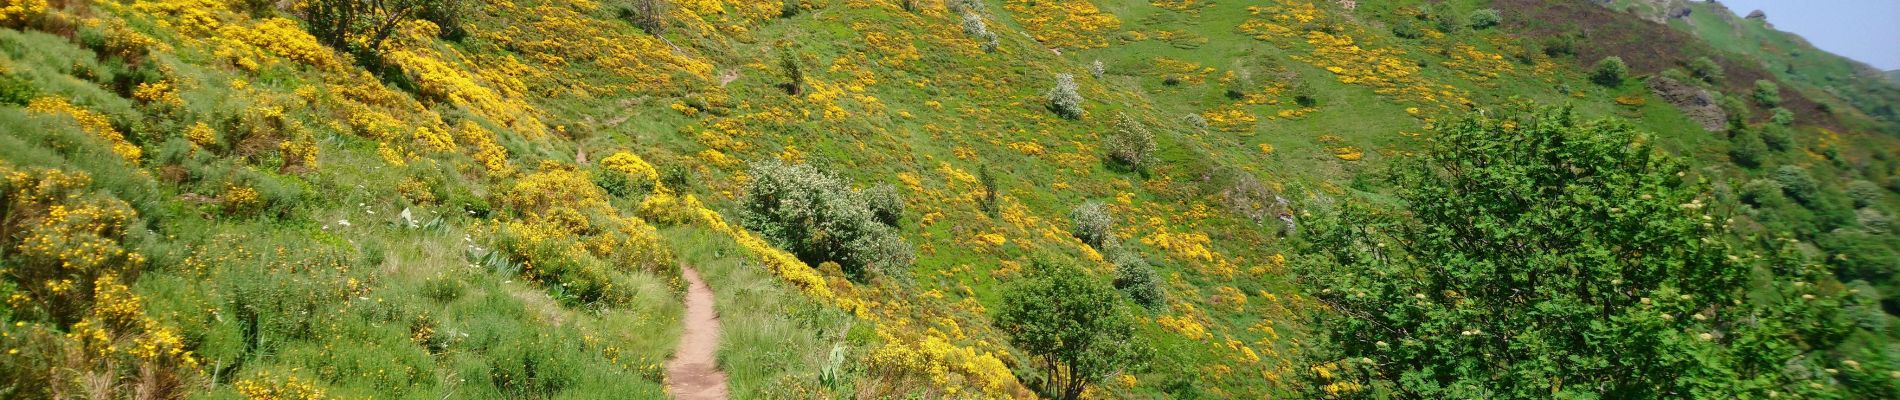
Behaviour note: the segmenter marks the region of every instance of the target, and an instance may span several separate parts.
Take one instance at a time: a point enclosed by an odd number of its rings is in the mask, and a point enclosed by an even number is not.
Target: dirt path
[[[681,273],[690,284],[685,299],[684,328],[675,354],[666,367],[671,395],[678,399],[689,400],[713,399],[722,400],[728,398],[727,375],[718,369],[716,360],[720,331],[719,321],[714,309],[714,294],[701,278],[696,269],[683,265]]]

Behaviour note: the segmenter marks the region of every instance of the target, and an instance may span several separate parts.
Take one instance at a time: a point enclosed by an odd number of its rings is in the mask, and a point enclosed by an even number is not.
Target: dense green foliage
[[[998,328],[1009,335],[1011,343],[1029,353],[1044,372],[1039,386],[1046,396],[1063,399],[1077,399],[1087,385],[1098,382],[1123,369],[1139,365],[1148,356],[1146,348],[1134,338],[1133,320],[1119,294],[1107,285],[1074,266],[1048,261],[1037,261],[1029,273],[1006,289],[1002,304],[996,315]]]
[[[1892,390],[1892,381],[1865,382],[1864,386],[1807,385],[1810,380],[1786,374],[1783,369],[1826,364],[1810,352],[1831,350],[1855,327],[1840,307],[1859,303],[1838,287],[1817,285],[1827,274],[1797,259],[1728,245],[1719,210],[1711,204],[1705,183],[1681,161],[1648,145],[1649,138],[1618,121],[1580,122],[1569,110],[1540,110],[1530,115],[1499,118],[1472,117],[1441,126],[1419,159],[1402,162],[1393,172],[1406,213],[1377,212],[1354,204],[1309,236],[1314,258],[1300,265],[1317,298],[1342,315],[1329,323],[1345,358],[1371,360],[1363,366],[1377,391],[1431,398],[1654,397],[1762,398],[1772,394],[1831,395]]]
[[[1619,56],[1608,56],[1598,61],[1593,68],[1590,76],[1592,81],[1598,84],[1606,86],[1618,86],[1626,79],[1629,69],[1626,63]]]
[[[807,164],[788,164],[777,161],[753,163],[748,174],[754,178],[745,189],[740,219],[747,228],[757,232],[812,265],[834,261],[848,274],[857,279],[867,279],[872,270],[899,274],[912,263],[913,251],[891,226],[880,222],[879,211],[874,209],[862,193],[852,190],[848,183],[835,175]],[[885,204],[879,206],[884,213],[898,211]]]

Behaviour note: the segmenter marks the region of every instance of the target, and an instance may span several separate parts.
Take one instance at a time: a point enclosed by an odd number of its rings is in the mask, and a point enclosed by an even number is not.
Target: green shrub
[[[1652,398],[1692,392],[1714,397],[1750,398],[1807,381],[1772,374],[1736,374],[1744,370],[1779,371],[1795,354],[1785,346],[1834,347],[1839,337],[1794,329],[1835,330],[1845,321],[1828,318],[1840,297],[1825,293],[1778,305],[1745,303],[1755,269],[1755,253],[1736,251],[1725,239],[1727,231],[1706,222],[1720,212],[1704,205],[1702,180],[1683,176],[1692,170],[1688,161],[1651,146],[1640,145],[1643,135],[1621,121],[1578,122],[1568,110],[1538,110],[1535,114],[1503,120],[1477,116],[1439,125],[1429,146],[1413,161],[1396,165],[1391,173],[1396,199],[1346,203],[1338,214],[1315,221],[1305,235],[1307,256],[1293,265],[1317,302],[1337,311],[1321,328],[1340,340],[1338,353],[1321,359],[1353,359],[1373,381],[1364,383],[1403,398]],[[1794,267],[1773,270],[1787,281],[1819,279],[1815,269],[1791,259],[1762,263]],[[1753,323],[1728,323],[1723,316],[1755,319]],[[1772,289],[1806,294],[1792,285]],[[1388,210],[1386,204],[1406,204],[1403,210]]]
[[[1395,21],[1392,25],[1390,29],[1393,35],[1405,39],[1417,39],[1423,36],[1423,32],[1416,23],[1408,20]]]
[[[868,267],[888,271],[900,271],[912,261],[909,247],[892,227],[880,223],[865,198],[837,176],[806,164],[791,165],[776,161],[752,163],[748,175],[753,177],[742,196],[740,219],[742,224],[812,265],[833,261],[856,280],[868,278]]]
[[[1594,82],[1601,85],[1613,87],[1621,85],[1629,72],[1628,67],[1620,57],[1614,56],[1608,56],[1597,62],[1593,68],[1590,79]]]
[[[1854,206],[1858,208],[1870,207],[1882,203],[1887,191],[1874,182],[1862,179],[1859,179],[1848,182],[1845,188],[1848,196],[1852,201]]]
[[[972,12],[962,13],[962,25],[965,33],[973,38],[983,42],[983,50],[986,52],[994,52],[998,46],[999,40],[996,34],[987,29],[987,27],[980,13]]]
[[[1071,211],[1070,216],[1072,223],[1071,233],[1076,238],[1100,251],[1107,251],[1116,239],[1113,232],[1113,219],[1103,202],[1090,200],[1076,207]]]
[[[1751,111],[1743,99],[1737,96],[1729,95],[1724,95],[1718,100],[1718,104],[1723,111],[1726,117],[1728,126],[1732,129],[1738,127],[1742,127],[1747,125],[1747,120],[1751,118]]]
[[[874,216],[879,222],[892,227],[897,227],[901,220],[906,208],[904,200],[897,187],[888,183],[881,183],[863,192],[866,201]]]
[[[638,190],[643,190],[637,182],[625,173],[603,168],[598,168],[589,172],[590,180],[610,195],[623,198],[636,194]]]
[[[1789,126],[1793,124],[1795,120],[1795,116],[1789,109],[1778,107],[1776,107],[1771,110],[1770,122],[1777,125],[1784,126]]]
[[[1724,79],[1724,72],[1721,66],[1709,57],[1703,56],[1692,60],[1687,66],[1691,74],[1696,78],[1710,84],[1717,84]]]
[[[1161,284],[1161,279],[1150,264],[1145,259],[1131,251],[1119,251],[1111,261],[1116,265],[1116,275],[1112,285],[1129,297],[1133,302],[1150,310],[1158,310],[1165,305],[1165,294]]]
[[[1760,137],[1769,149],[1777,152],[1786,151],[1792,148],[1794,144],[1790,129],[1784,126],[1764,126],[1759,129]]]
[[[1208,129],[1210,126],[1207,120],[1199,114],[1190,113],[1182,116],[1182,122],[1196,129],[1203,130]]]
[[[1745,167],[1752,168],[1760,166],[1767,148],[1759,136],[1751,129],[1738,129],[1730,139],[1729,155],[1732,162]]]
[[[1119,114],[1112,134],[1107,137],[1104,146],[1108,153],[1109,159],[1119,165],[1132,171],[1138,171],[1143,169],[1156,149],[1156,145],[1153,135],[1147,128],[1127,114]]]
[[[10,75],[0,75],[0,105],[24,106],[30,101],[38,96],[38,89],[31,84],[28,80]]]
[[[1868,207],[1866,208],[1861,208],[1855,211],[1856,223],[1863,228],[1870,232],[1877,233],[1884,233],[1891,232],[1892,224],[1892,217],[1876,208]]]
[[[1142,363],[1148,356],[1148,350],[1139,343],[1134,331],[1135,321],[1114,289],[1091,278],[1087,272],[1072,266],[1037,259],[1028,275],[1010,284],[996,313],[995,327],[1009,335],[1011,343],[1028,354],[1041,365],[1043,374],[1039,379],[1027,379],[1047,397],[1070,400],[1078,398],[1087,385],[1100,382],[1116,371]]]
[[[1317,91],[1309,84],[1303,81],[1299,81],[1294,84],[1291,91],[1294,97],[1295,103],[1303,107],[1314,107],[1318,105],[1319,100]]]
[[[1807,169],[1798,166],[1784,165],[1777,169],[1774,176],[1775,181],[1780,184],[1785,194],[1790,198],[1802,204],[1813,206],[1819,191],[1818,184]]]
[[[1781,185],[1773,180],[1765,179],[1754,179],[1744,184],[1739,194],[1742,202],[1757,208],[1769,208],[1780,205],[1785,199]]]
[[[1474,29],[1482,30],[1496,26],[1501,23],[1501,16],[1499,10],[1495,9],[1479,9],[1472,12],[1468,15],[1469,26]]]
[[[1774,82],[1766,80],[1757,80],[1755,83],[1755,88],[1752,94],[1754,101],[1763,107],[1771,108],[1778,107],[1781,101],[1780,92],[1778,86]]]
[[[1048,108],[1059,116],[1069,119],[1080,119],[1084,113],[1082,106],[1083,99],[1078,92],[1078,87],[1074,80],[1073,74],[1056,74],[1056,85],[1047,92]]]

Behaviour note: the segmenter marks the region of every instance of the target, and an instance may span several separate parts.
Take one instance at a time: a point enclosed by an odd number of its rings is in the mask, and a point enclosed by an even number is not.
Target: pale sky
[[[1863,62],[1883,70],[1900,69],[1900,0],[1719,0],[1736,14],[1744,16],[1753,10],[1763,10],[1769,22],[1778,30],[1798,34],[1819,48]]]

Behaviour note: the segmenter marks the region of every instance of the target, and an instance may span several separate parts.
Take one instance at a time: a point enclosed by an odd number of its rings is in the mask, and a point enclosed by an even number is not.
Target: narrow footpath
[[[690,284],[685,299],[684,326],[675,355],[667,364],[667,378],[673,398],[685,400],[724,400],[728,398],[727,375],[717,367],[716,357],[719,344],[720,326],[714,307],[714,294],[701,278],[697,270],[689,266],[683,266],[681,274]]]

